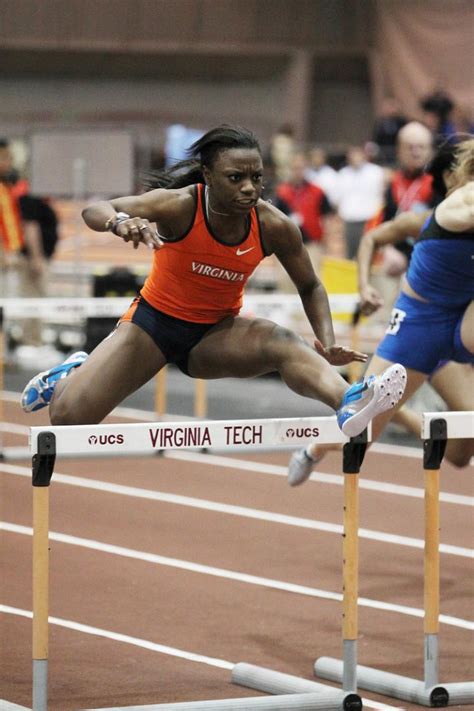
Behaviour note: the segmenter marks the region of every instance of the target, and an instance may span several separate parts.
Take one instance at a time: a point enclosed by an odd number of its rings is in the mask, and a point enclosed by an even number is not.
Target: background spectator
[[[344,236],[346,251],[346,258],[355,259],[366,221],[379,209],[382,203],[385,183],[384,170],[379,166],[367,160],[364,148],[357,146],[353,146],[348,150],[346,158],[348,164],[338,172],[337,195],[337,201],[338,213],[344,224]]]
[[[433,136],[429,129],[419,122],[410,122],[403,127],[398,134],[397,147],[398,169],[392,173],[388,187],[385,192],[383,206],[368,224],[366,228],[370,229],[383,222],[393,219],[398,213],[408,211],[422,212],[433,206],[434,194],[432,186],[432,177],[423,171],[431,157],[433,148]],[[398,276],[405,271],[413,246],[413,239],[408,239],[394,246],[388,245],[384,251],[384,271],[389,276]]]
[[[284,181],[289,179],[289,167],[292,156],[295,151],[295,147],[294,128],[289,124],[283,124],[270,139],[270,153],[271,159],[275,167],[275,172],[276,176],[279,181]]]
[[[307,180],[308,162],[304,153],[296,153],[291,159],[289,167],[290,173],[289,181],[278,184],[275,205],[286,214],[297,224],[300,229],[314,268],[317,274],[319,271],[323,248],[324,232],[325,228],[324,217],[333,211],[326,196],[321,188]]]
[[[2,267],[0,281],[0,295],[7,297],[42,297],[46,295],[46,270],[47,258],[53,254],[57,239],[57,221],[54,211],[43,201],[27,194],[28,187],[26,181],[19,181],[18,175],[14,169],[13,159],[8,140],[0,138],[0,250]],[[40,346],[42,341],[39,321],[35,319],[24,319],[22,341],[25,345]]]
[[[306,172],[307,179],[321,188],[333,206],[335,202],[337,187],[337,172],[327,162],[327,153],[322,147],[316,146],[309,150],[309,166]]]

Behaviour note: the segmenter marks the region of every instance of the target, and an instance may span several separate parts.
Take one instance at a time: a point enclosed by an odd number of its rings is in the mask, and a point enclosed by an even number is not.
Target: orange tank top
[[[186,321],[202,323],[215,323],[228,315],[237,315],[241,307],[244,287],[249,277],[265,256],[262,244],[260,228],[256,208],[250,211],[246,236],[237,244],[229,245],[222,242],[212,232],[206,216],[204,186],[199,183],[196,187],[196,206],[192,224],[188,231],[180,237],[166,240],[162,248],[154,252],[152,269],[141,291],[145,300],[155,308],[169,315]]]

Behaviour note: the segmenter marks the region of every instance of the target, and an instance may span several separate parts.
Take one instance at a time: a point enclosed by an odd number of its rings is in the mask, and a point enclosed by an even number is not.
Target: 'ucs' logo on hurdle
[[[123,444],[124,442],[124,435],[120,434],[110,434],[108,435],[104,434],[99,436],[93,435],[89,436],[88,441],[89,445],[94,445],[98,444],[102,445]]]
[[[307,427],[305,428],[290,428],[286,430],[286,436],[289,438],[317,438],[319,435],[319,428],[315,427]]]

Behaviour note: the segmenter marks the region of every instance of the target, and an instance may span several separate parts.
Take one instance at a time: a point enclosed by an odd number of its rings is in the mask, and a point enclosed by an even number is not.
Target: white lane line
[[[343,531],[342,525],[240,506],[227,504],[201,499],[111,483],[98,480],[62,474],[55,472],[53,476],[56,483],[68,485],[110,493],[194,508],[257,520],[342,535]],[[360,528],[359,533],[360,538],[418,549],[424,549],[424,540],[415,538]],[[441,543],[439,547],[440,553],[474,559],[474,549]],[[29,468],[6,464],[0,462],[0,472],[31,478],[31,472]]]
[[[158,644],[138,638],[94,627],[80,623],[51,616],[48,620],[50,624],[86,634],[93,635],[142,648],[151,651],[223,669],[232,670],[236,663],[220,659],[197,654]],[[363,699],[364,708],[370,708],[382,711],[404,711],[400,708],[367,699]],[[20,616],[25,618],[32,619],[32,612],[27,610],[0,604],[0,612]]]
[[[29,427],[22,425],[14,423],[6,422],[0,422],[0,431],[15,434],[27,436],[29,435]]]
[[[164,454],[165,457],[179,460],[209,464],[209,465],[230,468],[245,471],[265,473],[286,477],[288,473],[287,467],[238,459],[217,455],[213,455],[195,452],[175,451],[169,451]],[[359,488],[369,490],[421,499],[424,499],[424,489],[420,488],[359,478]],[[470,496],[441,492],[439,501],[474,507],[474,497]],[[314,471],[311,476],[311,480],[333,485],[343,486],[344,476]]]
[[[115,641],[122,642],[160,653],[229,670],[233,668],[234,664],[224,660],[193,653],[134,637],[98,628],[72,621],[50,616],[48,619],[50,624],[59,626],[87,634],[99,636]],[[28,618],[32,618],[32,612],[5,605],[0,605],[0,612],[17,615]]]
[[[88,539],[50,531],[49,536],[50,540],[133,559],[151,563],[240,582],[333,601],[341,602],[343,598],[342,594],[315,588],[215,567],[132,549]],[[359,606],[423,618],[424,614],[422,609],[361,597],[357,599]],[[474,630],[474,622],[453,616],[439,615],[440,622],[463,629]],[[33,528],[7,522],[0,522],[0,530],[18,534],[32,536]]]

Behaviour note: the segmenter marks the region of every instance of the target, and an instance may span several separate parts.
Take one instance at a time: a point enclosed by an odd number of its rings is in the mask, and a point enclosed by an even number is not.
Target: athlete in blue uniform
[[[456,153],[456,161],[447,178],[448,195],[428,218],[416,244],[408,272],[403,280],[401,292],[395,304],[386,334],[370,363],[367,374],[375,374],[395,360],[406,366],[408,375],[407,386],[400,405],[410,398],[428,377],[435,372],[441,360],[472,364],[474,360],[474,203],[474,138],[460,143]],[[312,467],[323,455],[325,449],[313,443],[307,449],[295,453],[290,462],[289,483],[296,486],[309,478]],[[369,313],[378,307],[376,293],[368,289],[367,300],[362,293],[362,312]],[[373,439],[377,438],[393,414],[387,417],[379,416],[373,422]],[[410,215],[398,218],[410,220]]]
[[[441,359],[459,362],[473,362],[473,353],[469,351],[461,337],[461,331],[467,309],[474,296],[474,225],[461,232],[443,226],[442,221],[451,227],[455,226],[454,220],[450,219],[450,214],[444,207],[444,215],[439,214],[443,209],[442,204],[427,221],[415,246],[402,289],[392,311],[391,318],[385,337],[376,350],[376,355],[389,361],[402,359],[405,366],[427,375],[431,374]],[[468,191],[461,190],[466,196]]]

